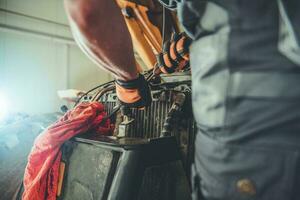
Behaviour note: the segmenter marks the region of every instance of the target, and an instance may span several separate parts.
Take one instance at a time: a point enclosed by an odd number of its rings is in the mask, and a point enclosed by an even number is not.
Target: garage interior
[[[300,112],[299,101],[300,47],[300,2],[296,0],[237,0],[233,1],[201,0],[0,0],[0,200],[247,200],[300,200],[300,166],[299,130]]]
[[[115,128],[111,136],[95,138],[90,133],[65,141],[61,148],[64,173],[58,182],[56,199],[189,199],[190,187],[188,179],[193,155],[193,145],[195,130],[195,126],[191,112],[191,106],[188,102],[190,98],[190,71],[180,72],[173,76],[164,76],[164,85],[154,81],[152,95],[153,100],[152,105],[144,110],[133,109],[125,119],[117,107],[117,97],[112,84],[113,76],[109,73],[101,69],[82,52],[74,40],[69,25],[62,0],[25,1],[17,0],[1,0],[0,7],[0,149],[1,199],[21,199],[24,191],[24,171],[27,164],[29,153],[34,149],[33,145],[38,136],[48,130],[51,125],[80,102],[98,101],[102,103]],[[134,53],[137,61],[145,72],[145,76],[152,77],[152,69],[146,66],[153,65],[154,54],[144,38],[142,44],[148,46],[141,48],[146,54],[140,54],[136,47]],[[163,7],[155,3],[159,20],[162,21]],[[93,90],[89,93],[84,93],[102,84],[105,86]],[[153,35],[162,37],[158,31],[154,30]],[[161,48],[156,40],[156,48]],[[168,22],[165,28],[171,28]],[[169,32],[163,37],[170,37]],[[141,7],[143,12],[146,7]]]

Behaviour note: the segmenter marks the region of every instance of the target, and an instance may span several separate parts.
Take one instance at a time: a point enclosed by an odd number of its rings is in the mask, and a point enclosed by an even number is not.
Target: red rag
[[[106,114],[104,111],[104,106],[98,102],[93,102],[91,103],[81,103],[72,110],[67,113],[55,123],[49,127],[40,135],[35,139],[34,145],[28,158],[28,162],[25,170],[24,179],[24,192],[22,198],[24,200],[55,200],[56,198],[59,169],[61,158],[61,153],[60,148],[63,143],[76,135],[90,131],[94,131],[99,134],[106,135],[110,134],[112,130],[109,119],[105,123],[101,123]]]

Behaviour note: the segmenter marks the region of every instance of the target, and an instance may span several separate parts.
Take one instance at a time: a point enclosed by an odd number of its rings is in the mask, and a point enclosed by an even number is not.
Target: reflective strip
[[[272,98],[300,98],[300,74],[294,73],[269,72],[252,73],[246,72],[248,73],[242,72],[237,72],[230,75],[230,88],[228,92],[228,97],[237,97]]]
[[[287,13],[282,1],[283,0],[277,0],[280,15],[279,26],[279,40],[278,47],[279,51],[293,62],[298,65],[300,65],[300,45],[296,35],[293,27]]]
[[[65,171],[65,164],[64,162],[60,162],[59,169],[58,185],[57,186],[57,197],[60,197],[62,193],[62,189],[64,177]]]

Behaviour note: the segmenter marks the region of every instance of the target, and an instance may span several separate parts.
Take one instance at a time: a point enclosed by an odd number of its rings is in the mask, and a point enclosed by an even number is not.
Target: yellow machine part
[[[64,162],[60,162],[59,171],[58,184],[57,193],[57,197],[61,196],[62,190],[63,181],[65,172],[66,165],[65,167],[66,164]]]
[[[142,5],[140,5],[134,2],[130,2],[126,0],[115,0],[121,9],[122,12],[129,31],[131,35],[133,43],[134,48],[136,52],[148,68],[149,69],[153,68],[156,62],[155,54],[161,52],[162,48],[162,36],[161,32],[158,27],[151,23],[148,17],[147,13],[151,8],[154,13],[156,11],[153,9],[160,9],[162,8],[155,7],[154,4],[150,8]]]

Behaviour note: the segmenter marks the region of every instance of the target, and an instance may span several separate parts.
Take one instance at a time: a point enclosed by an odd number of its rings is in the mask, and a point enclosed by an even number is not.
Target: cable
[[[92,100],[92,101],[96,101],[100,100],[101,97],[106,93],[115,89],[115,85],[111,85],[111,86],[103,88],[104,89],[99,90],[99,91],[94,97]]]
[[[111,113],[103,118],[101,123],[99,124],[102,125],[109,119],[119,111],[121,107],[121,105],[116,106],[114,109],[113,109]]]
[[[99,85],[91,89],[79,97],[80,98],[76,101],[75,106],[79,103],[82,98],[87,95],[91,92],[101,87],[109,84],[115,82],[114,80],[112,81],[110,81],[106,83]]]

